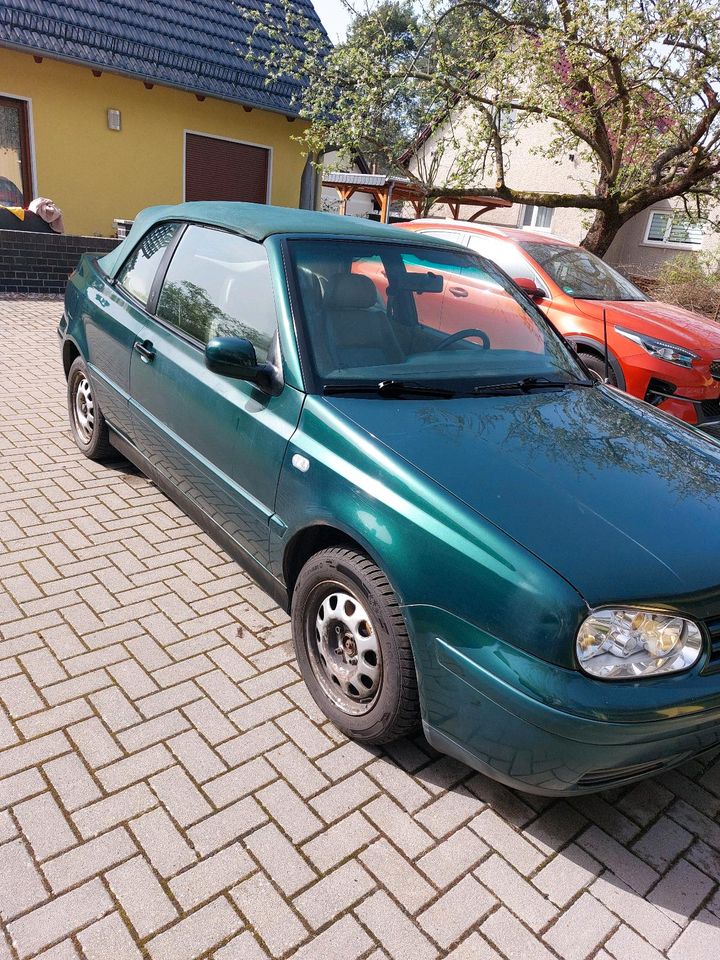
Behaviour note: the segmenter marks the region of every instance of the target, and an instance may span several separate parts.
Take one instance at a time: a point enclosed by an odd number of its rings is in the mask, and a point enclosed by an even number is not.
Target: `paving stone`
[[[525,927],[506,909],[502,907],[485,919],[480,929],[482,933],[497,947],[508,960],[556,960],[555,956]]]
[[[543,896],[515,870],[497,854],[493,854],[481,864],[474,874],[491,893],[532,929],[539,933],[558,913],[558,908]]]
[[[715,882],[683,858],[671,868],[647,896],[648,900],[660,909],[672,920],[684,927],[715,886]]]
[[[314,938],[312,942],[298,950],[293,956],[293,960],[350,960],[355,960],[365,954],[368,948],[372,946],[372,941],[360,924],[351,916],[344,916],[322,933]]]
[[[492,894],[471,876],[465,876],[422,913],[418,916],[418,923],[432,939],[445,949],[449,947],[472,928],[479,924],[495,905],[496,901]]]
[[[486,809],[469,823],[469,827],[490,846],[495,849],[521,872],[531,872],[537,869],[543,862],[545,857],[519,833],[506,824],[494,811]]]
[[[434,847],[417,861],[418,868],[438,887],[443,889],[464,874],[488,854],[489,850],[486,844],[467,828],[462,828]]]
[[[204,859],[175,877],[169,881],[169,886],[176,899],[184,910],[192,909],[239,882],[256,870],[256,865],[247,855],[240,844],[236,843]]]
[[[149,784],[162,803],[165,808],[181,827],[186,827],[212,812],[212,808],[190,778],[180,766],[174,766],[150,778]]]
[[[0,846],[0,918],[6,921],[40,903],[47,898],[48,894],[41,876],[23,842],[19,839]]]
[[[349,908],[375,887],[375,883],[370,875],[355,861],[349,861],[327,875],[294,900],[295,907],[313,929],[318,929]]]
[[[591,893],[614,913],[621,918],[647,941],[660,950],[665,950],[675,941],[680,932],[680,927],[664,912],[631,889],[618,878],[607,871],[604,875],[594,882],[590,888]]]
[[[410,862],[385,839],[378,839],[359,855],[360,861],[408,912],[415,914],[434,897],[435,891]]]
[[[187,835],[200,855],[204,856],[224,846],[229,842],[248,833],[267,820],[267,815],[253,798],[249,797],[241,800],[187,829]]]
[[[411,957],[415,960],[434,960],[438,955],[438,951],[419,928],[397,907],[386,893],[379,891],[363,901],[356,909],[356,914],[364,925],[383,946],[386,952],[395,960],[407,960]]]
[[[160,884],[153,870],[143,857],[137,856],[107,873],[106,878],[113,892],[136,931],[137,935],[143,939],[174,920],[178,916],[175,908]]]
[[[445,794],[418,812],[415,818],[422,825],[436,838],[442,838],[456,830],[463,824],[476,815],[482,806],[482,802],[462,788]]]
[[[223,941],[241,928],[243,923],[225,898],[221,897],[185,917],[168,930],[157,935],[146,944],[146,948],[152,960],[192,960]]]
[[[247,836],[244,842],[247,849],[286,895],[291,895],[316,880],[316,874],[275,825],[267,824]]]
[[[42,868],[44,874],[54,893],[61,892],[109,868],[134,855],[137,851],[136,847],[126,830],[120,827],[78,846],[45,863]]]
[[[62,811],[50,793],[46,792],[13,807],[13,812],[30,844],[36,859],[42,861],[74,845],[77,840]]]
[[[412,817],[403,810],[389,797],[382,795],[363,807],[363,813],[409,857],[414,858],[430,848],[433,844],[433,839]]]
[[[322,874],[369,844],[377,835],[377,829],[357,810],[302,846],[304,854]]]
[[[715,960],[720,954],[720,919],[706,911],[702,911],[689,925],[677,941],[670,949],[668,953],[669,960]]]
[[[156,809],[130,822],[130,828],[152,864],[162,877],[169,877],[196,860],[196,855],[172,822],[169,816],[162,809]]]
[[[591,827],[577,839],[579,844],[595,858],[609,868],[612,872],[640,894],[646,893],[659,877],[658,873],[625,848],[617,841],[596,827]]]
[[[43,947],[48,946],[104,915],[112,909],[113,904],[101,881],[96,879],[86,884],[60,896],[9,924],[8,929],[20,957],[24,958],[39,951]]]
[[[97,921],[77,935],[87,960],[108,960],[111,956],[115,960],[141,960],[142,955],[139,949],[135,944],[130,933],[118,913],[114,913]]]
[[[261,874],[257,874],[231,890],[231,896],[250,926],[262,939],[273,957],[279,957],[302,942],[307,936],[307,932],[302,923],[266,878]]]
[[[258,792],[257,797],[294,843],[300,843],[320,830],[323,824],[303,800],[286,784],[279,780]]]
[[[591,955],[617,925],[617,919],[597,900],[589,894],[585,893],[554,923],[544,935],[544,939],[566,960],[584,960]]]

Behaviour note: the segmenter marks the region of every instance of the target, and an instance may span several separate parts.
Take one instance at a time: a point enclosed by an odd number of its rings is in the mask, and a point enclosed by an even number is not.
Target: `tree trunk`
[[[606,254],[619,230],[623,226],[625,219],[616,208],[609,210],[605,209],[597,211],[593,222],[584,238],[581,242],[581,246],[600,257]]]

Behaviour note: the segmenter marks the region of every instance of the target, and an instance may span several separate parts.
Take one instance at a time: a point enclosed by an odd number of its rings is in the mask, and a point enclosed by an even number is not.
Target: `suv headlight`
[[[671,363],[685,367],[690,368],[694,360],[700,359],[700,357],[688,349],[626,329],[617,325],[615,329],[620,335],[637,343],[647,352],[652,355]]]
[[[687,669],[697,661],[702,651],[703,643],[701,632],[694,622],[678,616],[651,612],[635,608],[596,609],[581,625],[576,639],[576,652],[582,670],[591,675],[607,679],[623,679],[671,673]]]

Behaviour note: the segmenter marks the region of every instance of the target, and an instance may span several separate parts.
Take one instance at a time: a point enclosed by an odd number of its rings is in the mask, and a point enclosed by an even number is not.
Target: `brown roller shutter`
[[[187,201],[210,200],[224,200],[266,203],[269,165],[269,150],[241,143],[188,133],[186,137],[185,182],[185,197]]]

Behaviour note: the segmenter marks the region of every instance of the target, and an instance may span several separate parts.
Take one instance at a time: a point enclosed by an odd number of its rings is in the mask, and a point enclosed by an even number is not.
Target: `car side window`
[[[179,227],[179,223],[162,223],[149,230],[133,251],[119,272],[117,282],[119,286],[144,306],[148,303],[154,278],[166,249]]]
[[[536,273],[522,254],[512,243],[487,236],[475,234],[470,236],[469,245],[471,249],[495,263],[507,274],[514,279],[530,279],[539,286],[543,285]]]
[[[157,315],[204,345],[215,336],[234,336],[246,338],[252,342],[259,362],[266,361],[277,327],[277,318],[267,255],[262,245],[222,230],[190,225],[185,232],[174,253],[166,274],[157,307]]]

